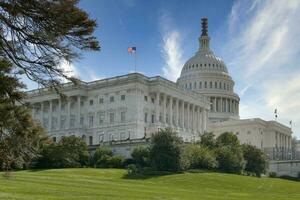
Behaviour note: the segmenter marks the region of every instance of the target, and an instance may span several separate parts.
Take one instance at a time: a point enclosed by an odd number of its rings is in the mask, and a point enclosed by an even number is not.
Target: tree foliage
[[[44,145],[40,153],[40,157],[38,158],[36,167],[41,168],[60,168],[75,167],[79,167],[88,166],[89,162],[89,156],[88,149],[86,144],[81,138],[73,136],[68,136],[70,137],[62,137],[62,139],[57,143],[52,143],[48,145]]]
[[[216,139],[215,141],[214,134],[211,132],[206,132],[200,136],[200,145],[204,147],[206,147],[210,149],[211,149],[215,148],[216,144]]]
[[[182,152],[181,155],[181,165],[182,169],[215,169],[218,167],[218,163],[216,159],[216,157],[213,151],[213,150],[210,149],[206,147],[200,146],[202,145],[189,144],[184,147]]]
[[[237,137],[232,133],[224,132],[226,133],[221,134],[217,139],[217,148],[216,150],[217,160],[219,164],[219,169],[226,172],[235,173],[241,173],[245,166],[245,162],[243,156],[243,152],[241,146]]]
[[[245,169],[246,171],[255,173],[256,175],[256,176],[260,177],[261,174],[266,172],[267,162],[267,160],[263,152],[259,149],[251,145],[248,145],[244,144],[243,146],[242,144],[243,155],[246,162]]]
[[[132,160],[133,158],[134,163],[140,167],[145,167],[149,166],[149,150],[148,148],[139,146],[139,147],[134,148],[134,149],[131,154]]]
[[[25,86],[21,84],[16,76],[11,75],[11,71],[12,71],[10,63],[4,60],[0,60],[0,130],[0,168],[8,170],[12,168],[22,168],[30,163],[30,161],[35,157],[40,146],[40,142],[44,140],[44,137],[42,128],[32,120],[29,110],[24,106],[20,104],[16,104],[23,98],[24,93],[20,91]]]
[[[180,144],[183,142],[177,136],[175,132],[171,131],[173,130],[168,128],[159,131],[156,133],[152,135],[150,148],[150,152],[149,156],[150,156],[151,165],[155,170],[164,171],[176,171],[180,169]]]
[[[51,86],[58,89],[62,77],[74,81],[60,65],[63,60],[72,61],[80,55],[78,50],[99,50],[100,48],[97,39],[92,35],[96,26],[95,20],[91,20],[86,12],[77,7],[79,0],[57,0],[53,1],[47,0],[8,0],[0,2],[0,54],[1,58],[11,62],[15,68],[17,72],[23,73],[30,79],[46,87]]]

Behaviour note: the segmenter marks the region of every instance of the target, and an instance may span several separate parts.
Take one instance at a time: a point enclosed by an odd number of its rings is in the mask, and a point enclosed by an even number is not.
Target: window
[[[99,137],[99,142],[103,142],[104,140],[104,134],[100,134]]]
[[[215,82],[215,89],[217,89],[217,82]]]
[[[155,121],[155,115],[153,113],[151,117],[151,122],[154,123]]]
[[[64,129],[65,129],[66,121],[66,116],[61,116],[61,127],[59,128]]]
[[[121,95],[121,100],[124,101],[125,99],[125,95]]]
[[[80,103],[81,107],[84,106],[84,102],[82,100]]]
[[[201,90],[202,86],[202,82],[199,82],[199,87]]]
[[[83,126],[84,122],[84,116],[82,114],[80,117],[80,126]]]
[[[93,104],[93,100],[90,100],[90,106],[94,105]]]
[[[93,145],[93,136],[89,136],[89,145]]]
[[[207,82],[205,80],[205,88],[207,88]]]
[[[110,113],[109,115],[110,121],[110,123],[114,123],[114,116],[115,118],[114,113]]]
[[[56,137],[54,137],[52,138],[53,142],[56,142]]]
[[[110,98],[110,102],[114,102],[114,96],[111,96]]]
[[[144,100],[147,102],[148,99],[147,96],[144,96]]]
[[[94,115],[89,115],[89,127],[93,127],[93,118],[94,120],[93,116]]]
[[[101,111],[103,112],[99,112],[98,114],[99,120],[99,125],[103,125],[104,122],[105,112]]]
[[[124,111],[122,112],[121,113],[121,122],[125,122],[126,112]]]
[[[219,84],[219,89],[222,89],[222,86],[220,81]]]
[[[103,98],[100,98],[99,100],[99,104],[103,104],[104,101]]]
[[[71,115],[70,118],[70,127],[73,128],[75,127],[75,115]]]
[[[194,84],[194,89],[196,89],[196,81]]]
[[[210,88],[212,88],[212,82],[210,82]]]
[[[155,99],[154,98],[151,98],[151,101],[154,105]]]
[[[189,87],[190,87],[191,90],[192,88],[192,84],[191,82]]]
[[[148,113],[145,113],[144,116],[144,122],[147,123],[147,121]]]

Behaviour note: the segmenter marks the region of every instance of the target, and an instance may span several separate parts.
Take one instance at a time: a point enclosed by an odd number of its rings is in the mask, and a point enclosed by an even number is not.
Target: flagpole
[[[136,56],[137,52],[135,50],[134,57],[134,62],[135,74],[136,72],[136,59],[137,61]]]

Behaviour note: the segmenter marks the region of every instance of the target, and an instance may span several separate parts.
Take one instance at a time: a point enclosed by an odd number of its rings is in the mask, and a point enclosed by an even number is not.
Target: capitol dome
[[[200,46],[198,50],[193,57],[190,58],[184,65],[182,69],[181,74],[177,81],[178,84],[185,89],[194,91],[208,97],[211,103],[211,107],[209,115],[209,118],[211,122],[224,121],[232,118],[239,119],[239,99],[238,95],[234,93],[234,82],[228,72],[226,65],[221,58],[217,57],[211,49],[209,45],[210,39],[208,35],[208,26],[207,19],[203,17],[202,22],[202,33],[199,39]]]

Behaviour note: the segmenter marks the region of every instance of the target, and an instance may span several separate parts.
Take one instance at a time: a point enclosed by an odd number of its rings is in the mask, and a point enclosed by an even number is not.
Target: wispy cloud
[[[160,24],[162,35],[162,43],[163,41],[162,48],[163,46],[162,55],[165,63],[163,67],[163,75],[167,78],[175,82],[180,75],[180,74],[184,61],[182,55],[182,50],[181,46],[182,38],[181,32],[174,26],[172,21],[167,11],[166,13],[161,16],[160,20]]]
[[[233,5],[232,10],[228,18],[228,22],[229,41],[225,47],[225,57],[231,58],[228,63],[232,63],[230,67],[236,69],[235,76],[240,78],[238,83],[243,88],[240,92],[241,97],[241,106],[240,113],[242,117],[252,117],[256,113],[257,117],[265,117],[272,120],[274,108],[277,108],[279,112],[279,119],[287,125],[289,120],[294,120],[295,134],[300,138],[300,115],[298,111],[300,107],[299,98],[300,100],[300,62],[297,57],[300,51],[300,39],[299,35],[300,31],[299,23],[300,15],[300,1],[296,0],[278,0],[274,1],[268,0],[265,1],[238,1]]]
[[[70,76],[75,77],[79,78],[79,74],[78,70],[73,63],[71,63],[66,60],[62,60],[59,66],[62,70],[63,69],[64,72],[67,76],[72,77]],[[67,80],[63,79],[63,82],[67,82]]]

